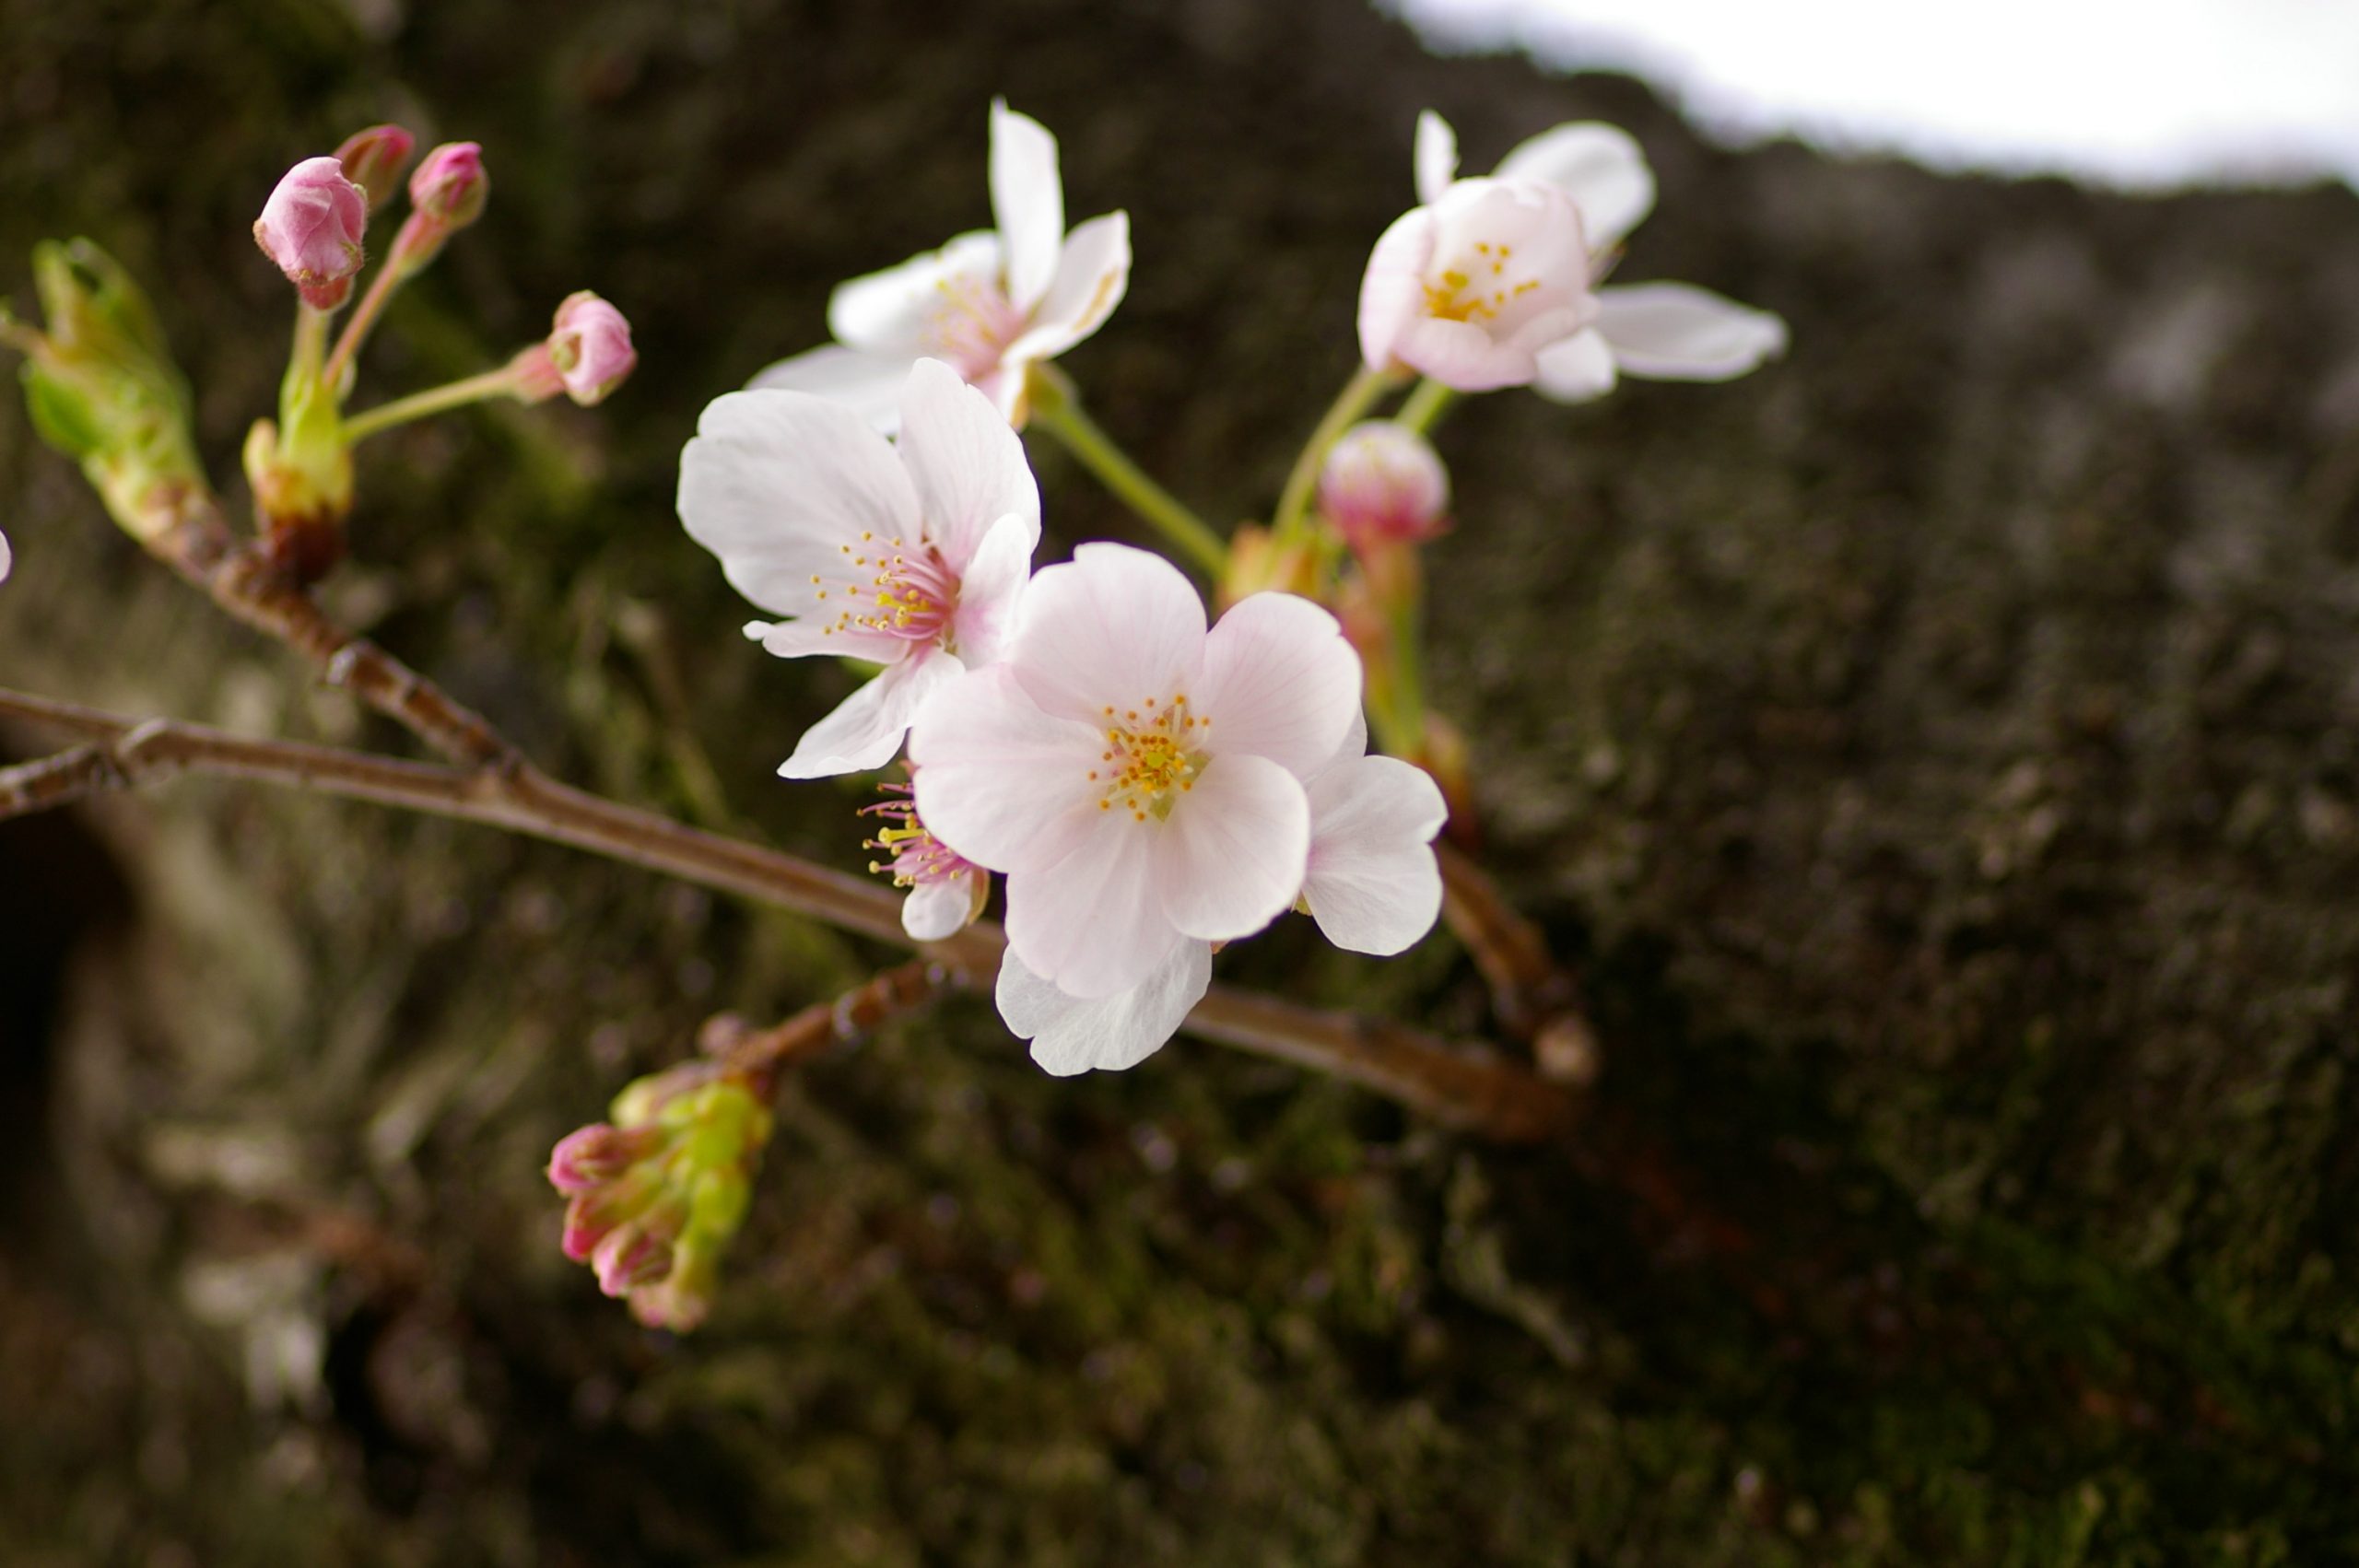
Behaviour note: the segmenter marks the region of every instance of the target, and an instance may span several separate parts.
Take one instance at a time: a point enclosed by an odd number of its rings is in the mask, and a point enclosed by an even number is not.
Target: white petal
[[[1095,333],[1125,296],[1132,260],[1127,213],[1119,211],[1087,220],[1064,239],[1052,283],[1032,315],[1032,325],[1010,345],[1004,358],[1017,364],[1054,357]]]
[[[1038,519],[1011,514],[992,525],[964,570],[952,626],[953,649],[971,669],[1001,661],[1012,642],[1031,569],[1031,555],[1039,535]]]
[[[1150,699],[1168,703],[1196,667],[1205,638],[1203,602],[1180,569],[1159,555],[1128,546],[1098,543],[1079,545],[1072,561],[1039,570],[1026,590],[1025,611],[1009,665],[1025,689],[1047,712],[1097,727],[1107,706],[1122,711]]]
[[[1609,250],[1629,233],[1652,209],[1656,184],[1642,150],[1633,138],[1617,127],[1597,123],[1562,123],[1528,140],[1510,151],[1496,170],[1497,179],[1539,179],[1564,189],[1580,208],[1590,245],[1599,252]]]
[[[881,434],[891,435],[899,427],[899,395],[912,362],[908,355],[846,348],[830,345],[777,362],[757,374],[748,384],[749,390],[771,390],[807,392],[844,406]]]
[[[999,1011],[1013,1034],[1030,1040],[1032,1059],[1053,1076],[1070,1076],[1091,1070],[1122,1071],[1145,1059],[1169,1039],[1210,986],[1211,944],[1184,941],[1145,981],[1130,990],[1091,1000],[1072,997],[1029,971],[1012,952],[1003,959],[994,993]]]
[[[851,659],[881,664],[899,661],[909,649],[904,639],[851,626],[838,626],[832,617],[772,623],[749,622],[745,628],[747,636],[760,642],[766,651],[776,657],[790,659],[816,655]]]
[[[10,547],[5,534],[0,532],[0,580],[6,579],[12,567],[13,558]]]
[[[1208,746],[1223,758],[1242,753],[1271,758],[1300,778],[1309,778],[1331,759],[1360,707],[1362,678],[1361,662],[1332,615],[1305,599],[1287,593],[1267,592],[1250,595],[1226,612],[1205,638],[1202,673],[1188,695],[1195,715],[1212,721]]]
[[[1122,813],[1101,813],[1071,854],[1046,870],[1012,872],[1006,879],[1006,930],[1010,950],[1033,971],[1073,996],[1087,999],[1109,997],[1143,983],[1183,939],[1163,911],[1156,886],[1156,845],[1165,824],[1134,822]]]
[[[1309,844],[1309,809],[1303,785],[1291,772],[1264,757],[1226,754],[1213,758],[1156,836],[1156,875],[1164,913],[1181,933],[1207,941],[1236,941],[1262,930],[1291,906],[1303,883]]]
[[[917,769],[913,787],[919,814],[937,838],[968,861],[1002,872],[1048,867],[1065,857],[1097,824],[1102,784],[1088,778],[1104,747],[1096,728],[1043,714],[1002,665],[973,673],[938,694],[917,716],[910,733],[910,757]]]
[[[1436,111],[1427,110],[1421,111],[1415,129],[1414,158],[1415,187],[1420,204],[1430,204],[1438,199],[1456,175],[1459,158],[1454,129]]]
[[[923,253],[896,266],[840,284],[831,296],[827,319],[831,335],[847,346],[916,357],[921,350],[929,322],[946,297],[976,285],[998,287],[1002,252],[999,237],[980,229],[957,236],[937,252]]]
[[[1774,314],[1747,307],[1696,287],[1675,283],[1656,283],[1601,291],[1598,330],[1606,337],[1624,372],[1654,379],[1718,381],[1743,375],[1785,349],[1788,338],[1784,322]]]
[[[941,941],[954,934],[972,919],[978,905],[977,882],[989,880],[973,874],[961,874],[940,882],[921,883],[911,888],[904,901],[901,919],[904,929],[912,939],[921,942]]]
[[[1003,100],[995,100],[992,110],[989,178],[995,222],[1003,245],[1007,293],[1019,310],[1028,312],[1049,289],[1064,234],[1063,203],[1055,137],[1035,120],[1008,109]]]
[[[1598,329],[1591,327],[1539,352],[1535,388],[1542,395],[1560,403],[1571,404],[1590,401],[1610,392],[1617,381],[1614,351]]]
[[[987,530],[1012,515],[1029,529],[1023,552],[1027,560],[1039,534],[1039,495],[1021,440],[989,396],[967,385],[957,370],[937,359],[921,359],[912,368],[901,394],[901,433],[897,448],[914,485],[925,538],[940,550],[946,565],[963,576]]]
[[[1430,209],[1420,205],[1396,219],[1379,237],[1366,266],[1357,308],[1357,330],[1365,365],[1377,371],[1390,368],[1397,359],[1400,341],[1412,323],[1425,318],[1426,288],[1424,274],[1432,255],[1438,227]]]
[[[1303,895],[1322,933],[1338,947],[1378,955],[1396,954],[1426,935],[1438,917],[1443,891],[1432,843],[1447,818],[1447,806],[1436,783],[1424,770],[1399,759],[1380,755],[1361,757],[1332,767],[1309,785],[1313,833]]]
[[[929,649],[888,666],[804,733],[792,756],[778,769],[781,778],[812,778],[880,769],[897,755],[913,717],[933,691],[957,678],[961,667],[955,656]]]
[[[682,455],[677,507],[688,534],[720,558],[727,579],[745,597],[773,613],[808,614],[816,611],[812,577],[838,578],[844,559],[841,547],[869,532],[886,538],[913,532],[918,522],[917,496],[889,443],[848,410],[809,394],[763,390],[725,394],[708,405]]]

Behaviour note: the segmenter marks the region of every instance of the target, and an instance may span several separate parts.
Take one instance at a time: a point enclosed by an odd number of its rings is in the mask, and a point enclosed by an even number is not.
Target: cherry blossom
[[[5,533],[0,533],[0,581],[5,581],[9,574],[13,564],[12,552]]]
[[[546,343],[550,361],[557,371],[564,390],[575,404],[588,407],[602,401],[632,372],[638,363],[628,322],[616,308],[592,291],[581,290],[566,298],[555,314],[552,333]]]
[[[1127,214],[1118,211],[1090,219],[1067,233],[1056,139],[1039,123],[995,101],[992,110],[989,184],[996,228],[958,235],[940,250],[839,286],[830,301],[827,325],[837,343],[782,360],[756,376],[751,386],[808,392],[843,403],[889,434],[899,413],[896,394],[912,359],[939,358],[988,395],[1010,424],[1024,423],[1027,368],[1062,353],[1095,333],[1124,296],[1131,261]]]
[[[1019,439],[990,401],[941,362],[921,359],[905,372],[898,444],[889,441],[843,406],[807,393],[762,389],[727,394],[709,404],[683,454],[677,509],[690,536],[719,556],[725,577],[749,601],[787,619],[748,624],[745,632],[780,658],[830,654],[884,666],[884,670],[807,732],[780,771],[792,778],[876,769],[890,761],[924,698],[968,668],[992,662],[1009,639],[1041,527],[1039,494]]]
[[[1230,941],[1257,932],[1294,904],[1308,865],[1311,834],[1307,782],[1333,754],[1357,714],[1361,669],[1332,615],[1304,599],[1272,591],[1241,600],[1207,632],[1202,603],[1178,568],[1161,557],[1122,545],[1091,544],[1034,579],[1021,626],[1002,664],[969,674],[929,701],[910,733],[917,805],[933,833],[968,862],[1005,873],[1009,950],[1027,972],[1081,1000],[1115,997],[1150,979],[1188,942]]]
[[[327,310],[341,305],[349,294],[352,277],[366,261],[362,243],[370,200],[361,187],[346,177],[339,158],[324,156],[304,159],[288,171],[273,190],[252,228],[256,242],[314,309]]]
[[[979,917],[989,895],[989,873],[951,851],[927,829],[911,799],[912,785],[889,780],[877,788],[888,798],[862,809],[862,813],[889,820],[863,847],[880,852],[885,858],[869,865],[871,872],[890,873],[896,885],[909,890],[902,910],[902,927],[915,941],[929,942],[945,939]]]
[[[1743,375],[1785,350],[1788,333],[1780,318],[1684,283],[1655,283],[1595,289],[1593,321],[1540,351],[1533,384],[1543,394],[1559,402],[1586,401],[1612,390],[1619,373],[1657,380],[1719,381]],[[1568,123],[1540,134],[1510,150],[1491,178],[1497,181],[1543,183],[1563,191],[1578,208],[1590,253],[1589,283],[1594,287],[1612,270],[1626,235],[1652,210],[1655,181],[1637,143],[1619,128],[1597,123]],[[1460,189],[1485,181],[1456,179],[1457,151],[1454,132],[1440,116],[1427,110],[1418,123],[1414,161],[1420,201],[1432,207],[1451,202]]]
[[[1391,420],[1370,420],[1352,427],[1329,450],[1319,481],[1320,511],[1356,550],[1427,541],[1447,531],[1449,491],[1448,473],[1430,443],[1419,433]]]

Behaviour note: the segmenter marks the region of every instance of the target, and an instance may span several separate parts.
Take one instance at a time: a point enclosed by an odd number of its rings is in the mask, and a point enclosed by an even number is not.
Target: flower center
[[[912,549],[898,538],[879,544],[872,532],[863,532],[861,547],[846,544],[839,547],[846,558],[846,577],[831,584],[820,574],[811,578],[824,618],[827,607],[836,607],[835,620],[822,626],[823,636],[845,630],[874,633],[917,642],[939,640],[947,648],[960,583],[933,545],[921,542]]]
[[[950,363],[968,381],[975,381],[999,367],[1004,349],[1021,333],[1027,322],[996,280],[972,275],[945,278],[937,285],[939,298],[926,319],[921,338],[926,354]]]
[[[1210,718],[1194,715],[1183,692],[1165,700],[1149,696],[1136,708],[1105,708],[1101,756],[1086,777],[1100,786],[1100,811],[1127,810],[1135,821],[1167,820],[1179,796],[1190,792],[1208,760],[1200,748],[1209,737]]]
[[[1478,323],[1494,319],[1514,299],[1540,287],[1537,277],[1512,275],[1513,247],[1508,243],[1475,240],[1469,254],[1462,254],[1424,286],[1427,313],[1438,319]]]
[[[945,882],[978,870],[933,837],[917,814],[910,783],[887,781],[877,786],[888,798],[865,807],[858,814],[887,818],[895,825],[880,828],[873,838],[863,840],[863,848],[882,852],[886,859],[869,863],[871,872],[889,873],[897,888]]]

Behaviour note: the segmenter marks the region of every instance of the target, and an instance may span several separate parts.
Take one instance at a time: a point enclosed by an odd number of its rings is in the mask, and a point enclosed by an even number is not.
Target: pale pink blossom
[[[1333,754],[1357,712],[1361,668],[1332,616],[1307,600],[1273,591],[1241,600],[1207,633],[1202,603],[1180,570],[1159,556],[1098,543],[1039,573],[1027,593],[1023,625],[1002,664],[969,674],[929,701],[910,733],[918,807],[933,834],[968,861],[1006,874],[1008,948],[1025,970],[1078,1000],[1109,999],[1147,981],[1187,942],[1235,940],[1257,932],[1292,905],[1303,883],[1311,837],[1307,781]]]
[[[1060,1078],[1095,1070],[1121,1071],[1138,1064],[1168,1042],[1210,986],[1212,942],[1191,939],[1180,942],[1142,983],[1106,998],[1077,999],[1031,972],[1012,950],[1003,957],[995,987],[995,1003],[1009,1031],[1028,1043],[1032,1059],[1046,1071]]]
[[[637,361],[628,321],[616,308],[592,291],[581,290],[565,298],[557,311],[547,346],[549,357],[568,395],[577,404],[587,407],[602,401],[634,370]]]
[[[1428,541],[1447,530],[1450,489],[1447,471],[1430,443],[1419,433],[1393,421],[1375,420],[1354,427],[1331,447],[1322,467],[1319,488],[1320,511],[1355,549]]]
[[[995,101],[992,111],[989,182],[995,229],[961,234],[940,250],[838,287],[830,301],[827,324],[836,343],[775,364],[754,378],[751,386],[808,392],[843,403],[889,433],[898,412],[895,393],[912,359],[933,357],[948,364],[992,399],[1009,423],[1024,423],[1027,369],[1064,352],[1095,333],[1125,294],[1131,260],[1127,215],[1121,210],[1088,220],[1067,234],[1056,140],[1040,123]]]
[[[885,668],[806,733],[780,772],[795,778],[876,769],[890,762],[923,699],[969,666],[992,662],[1010,638],[1041,526],[1038,490],[1019,439],[987,398],[938,361],[920,360],[906,372],[898,445],[839,405],[805,393],[764,389],[727,394],[709,404],[683,454],[677,509],[690,536],[717,556],[730,582],[751,602],[788,619],[750,623],[745,630],[780,658],[829,654]]]
[[[881,817],[889,823],[863,845],[886,858],[870,863],[870,872],[890,874],[896,885],[909,890],[902,907],[902,926],[911,938],[923,942],[945,939],[979,917],[989,895],[989,873],[952,851],[929,831],[910,798],[912,785],[890,780],[878,786],[887,798],[862,809],[862,814]]]
[[[349,295],[351,278],[363,266],[368,199],[362,189],[346,177],[337,158],[322,156],[299,162],[276,183],[252,229],[258,245],[314,309],[334,309]]]
[[[1533,385],[1544,395],[1560,402],[1586,401],[1610,391],[1620,372],[1647,379],[1718,381],[1743,375],[1784,351],[1789,336],[1780,318],[1684,283],[1657,283],[1596,289],[1594,321],[1541,352]],[[1543,181],[1565,192],[1579,209],[1590,252],[1590,285],[1600,284],[1618,259],[1623,240],[1654,205],[1655,183],[1642,151],[1626,132],[1599,123],[1572,123],[1556,126],[1520,144],[1497,166],[1495,180]],[[1414,160],[1420,200],[1432,205],[1469,181],[1454,181],[1457,155],[1454,133],[1443,119],[1428,110],[1418,123]]]

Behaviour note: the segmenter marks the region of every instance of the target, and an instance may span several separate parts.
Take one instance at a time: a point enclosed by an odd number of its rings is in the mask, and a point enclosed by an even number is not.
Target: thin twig
[[[1492,991],[1494,1008],[1504,1029],[1531,1044],[1543,1073],[1562,1082],[1585,1083],[1593,1079],[1600,1064],[1597,1041],[1583,1010],[1578,980],[1557,964],[1537,927],[1511,907],[1481,867],[1446,841],[1436,845],[1444,885],[1443,918],[1474,960]]]

